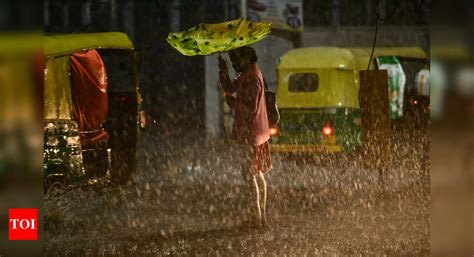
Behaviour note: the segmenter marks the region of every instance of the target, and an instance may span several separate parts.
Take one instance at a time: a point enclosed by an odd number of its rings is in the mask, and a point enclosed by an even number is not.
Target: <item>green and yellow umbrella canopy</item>
[[[167,38],[168,43],[182,54],[187,56],[202,55],[208,55],[220,52],[224,52],[257,42],[267,36],[270,32],[270,22],[253,22],[242,18],[239,19],[217,24],[201,24],[184,31],[175,33],[170,33]]]

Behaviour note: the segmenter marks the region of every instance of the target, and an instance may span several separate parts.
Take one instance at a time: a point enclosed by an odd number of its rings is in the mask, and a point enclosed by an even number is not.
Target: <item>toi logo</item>
[[[37,240],[38,234],[38,221],[37,216],[38,216],[36,208],[17,208],[15,209],[9,209],[9,240]]]

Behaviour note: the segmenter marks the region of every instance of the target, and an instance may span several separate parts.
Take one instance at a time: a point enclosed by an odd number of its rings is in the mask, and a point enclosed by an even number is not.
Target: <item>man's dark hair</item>
[[[256,63],[258,60],[258,56],[257,58],[256,52],[252,47],[246,46],[245,46],[232,50],[233,54],[234,53],[240,58],[244,58],[249,59],[251,63]]]

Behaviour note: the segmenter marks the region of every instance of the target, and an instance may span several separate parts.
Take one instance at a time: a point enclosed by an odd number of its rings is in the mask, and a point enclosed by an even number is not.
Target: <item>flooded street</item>
[[[46,229],[45,256],[54,256],[279,256],[343,256],[348,255],[429,256],[429,176],[423,164],[423,156],[416,153],[428,142],[426,133],[407,135],[400,132],[397,139],[392,167],[385,177],[384,183],[380,183],[378,171],[363,169],[361,153],[354,153],[347,155],[320,155],[304,156],[274,155],[274,170],[270,172],[268,179],[268,209],[269,229],[253,229],[245,220],[244,184],[240,174],[238,159],[231,158],[236,154],[232,144],[220,141],[210,142],[195,139],[162,137],[145,133],[141,139],[139,154],[139,167],[136,177],[136,184],[117,188],[97,184],[80,188],[52,191],[45,196]]]

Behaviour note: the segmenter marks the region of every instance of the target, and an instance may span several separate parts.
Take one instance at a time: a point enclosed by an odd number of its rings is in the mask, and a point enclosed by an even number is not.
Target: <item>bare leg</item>
[[[262,216],[261,212],[260,203],[259,188],[256,177],[252,175],[250,169],[243,165],[241,171],[242,175],[247,186],[246,198],[248,206],[251,213],[254,213],[257,224],[261,224],[261,220]]]
[[[267,189],[267,186],[264,175],[261,171],[259,174],[260,175],[255,176],[257,181],[258,186],[260,195],[260,201],[259,203],[262,213],[261,217],[262,225],[267,225],[266,212]]]
[[[253,184],[251,180],[250,174],[250,170],[248,169],[246,165],[242,164],[241,169],[241,173],[243,180],[244,178],[245,185],[245,189],[243,193],[245,199],[244,206],[244,212],[245,220],[246,220],[250,219],[250,215],[251,211],[250,207],[252,200],[252,192]]]
[[[257,224],[259,227],[262,223],[262,214],[260,206],[260,197],[259,186],[257,181],[256,176],[253,176],[253,182],[254,186],[252,191],[254,200],[254,202],[256,205],[256,218]]]

